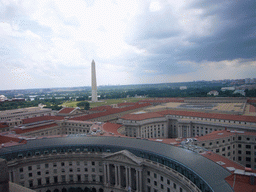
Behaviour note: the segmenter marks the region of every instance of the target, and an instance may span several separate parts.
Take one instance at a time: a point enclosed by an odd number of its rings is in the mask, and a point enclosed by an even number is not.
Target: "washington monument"
[[[97,96],[97,90],[96,75],[95,64],[94,60],[92,60],[91,67],[91,77],[92,85],[91,83],[92,89],[92,102],[96,102],[98,101]]]

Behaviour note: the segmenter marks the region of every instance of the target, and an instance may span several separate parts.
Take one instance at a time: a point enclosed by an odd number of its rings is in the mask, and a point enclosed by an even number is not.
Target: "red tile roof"
[[[115,134],[116,135],[117,135],[124,136],[117,131],[118,129],[118,128],[122,127],[122,125],[121,124],[117,124],[108,122],[103,125],[103,130],[106,132],[110,132]]]
[[[92,111],[105,111],[112,108],[111,106],[98,106],[100,107],[95,107],[89,110]]]
[[[75,108],[63,108],[59,111],[57,112],[63,114],[68,114],[72,112]]]
[[[206,151],[208,152],[201,153],[201,155],[215,162],[221,161],[222,162],[226,164],[220,165],[225,168],[230,167],[234,167],[236,169],[240,169],[244,170],[245,168],[244,166],[237,163],[223,156],[217,154],[210,151]]]
[[[232,132],[228,130],[224,130],[220,131],[214,131],[206,135],[198,137],[197,138],[198,141],[215,140],[216,139],[223,138],[238,134],[241,135],[252,135],[256,136],[256,132],[233,132],[232,130]]]
[[[12,130],[13,132],[14,130],[16,134],[21,134],[29,132],[31,132],[47,128],[58,126],[56,123],[52,123],[52,124],[45,125],[32,128],[24,129],[17,128]]]
[[[157,98],[155,99],[149,99],[141,100],[138,102],[142,102],[157,103],[161,103],[176,102],[184,102],[184,99],[182,98]]]
[[[249,110],[249,112],[256,112],[256,107],[252,105],[250,105]]]
[[[0,135],[0,144],[4,143],[13,142],[20,142],[21,140],[22,139],[10,137],[6,136]]]
[[[62,120],[65,118],[62,116],[40,116],[42,117],[37,117],[26,119],[21,120],[23,121],[23,124],[33,123],[36,122],[48,120]]]
[[[121,119],[130,120],[136,120],[138,121],[146,119],[155,118],[163,117],[165,116],[154,112],[151,113],[147,113],[135,114],[127,114],[121,117]]]
[[[233,189],[233,185],[234,187],[234,191],[237,192],[252,192],[256,190],[256,179],[254,179],[254,184],[253,186],[250,182],[250,176],[245,175],[233,174],[231,175],[226,178],[225,179]]]
[[[5,123],[0,123],[0,128],[4,128],[9,126]]]
[[[128,106],[132,106],[136,103],[132,103],[131,102],[127,103],[120,103],[119,102],[118,107]]]
[[[197,117],[204,118],[221,119],[226,120],[250,122],[256,122],[256,118],[255,116],[251,116],[233,115],[228,114],[212,113],[199,112],[187,111],[170,110],[166,110],[157,112],[155,112],[164,115],[173,115],[184,116]]]
[[[256,98],[250,98],[252,99],[248,99],[247,102],[250,103],[256,103]]]
[[[134,104],[136,105],[122,108],[110,108],[106,111],[98,113],[91,114],[87,115],[80,116],[78,117],[70,118],[70,120],[75,120],[86,121],[91,119],[95,119],[96,118],[110,115],[123,112],[136,109],[144,107],[151,105],[152,104],[147,103],[141,104],[136,103]]]

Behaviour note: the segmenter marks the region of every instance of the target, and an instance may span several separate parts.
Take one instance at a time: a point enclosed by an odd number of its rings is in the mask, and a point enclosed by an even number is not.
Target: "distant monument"
[[[95,64],[94,60],[92,60],[91,67],[91,77],[92,85],[91,83],[92,89],[92,100],[90,101],[95,102],[96,102],[98,101],[97,96],[97,90],[96,75]]]

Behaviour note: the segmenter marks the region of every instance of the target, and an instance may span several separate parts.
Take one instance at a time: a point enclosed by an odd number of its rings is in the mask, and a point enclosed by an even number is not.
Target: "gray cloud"
[[[217,18],[213,32],[209,35],[202,36],[194,35],[190,35],[180,27],[176,23],[171,11],[168,7],[161,13],[156,14],[155,12],[136,17],[133,21],[135,30],[134,34],[127,36],[127,42],[140,48],[144,48],[153,53],[160,54],[168,54],[173,57],[184,60],[184,59],[197,61],[206,60],[210,60],[217,61],[225,59],[246,58],[255,57],[256,47],[256,37],[255,33],[256,29],[256,13],[255,11],[256,5],[255,1],[223,1],[213,1],[197,1],[197,3],[192,5],[186,9],[194,8],[203,9],[204,13],[200,15],[200,19],[207,19],[207,17],[213,16]],[[182,41],[187,41],[191,45],[182,44]]]

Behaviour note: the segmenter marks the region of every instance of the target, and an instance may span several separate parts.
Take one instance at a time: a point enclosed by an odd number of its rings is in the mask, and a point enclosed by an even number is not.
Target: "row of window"
[[[158,182],[156,181],[158,178],[158,174],[157,173],[153,173],[153,174],[152,176],[150,171],[147,171],[147,176],[149,176],[147,179],[147,183],[149,184],[147,185],[152,184],[156,187],[158,187]],[[160,181],[163,183],[160,183],[159,188],[160,186],[161,190],[164,190],[165,188],[164,184],[164,180],[165,180],[163,176],[160,176]],[[166,183],[168,186],[171,185],[171,181],[168,179],[166,179]],[[177,187],[176,183],[172,183],[172,188],[174,189],[178,188]],[[155,179],[151,184],[151,179],[150,177],[153,177]],[[151,187],[150,186],[147,186],[148,191],[151,191]],[[180,186],[180,191],[184,191],[183,190]],[[168,187],[167,187],[167,192],[169,188],[169,190],[170,192],[170,188]],[[153,191],[157,191],[157,189],[153,189]]]
[[[151,186],[147,186],[147,192],[159,192],[159,190],[154,188],[152,189],[151,190]],[[174,182],[173,185],[172,189],[175,189],[176,191],[177,187],[177,186]],[[171,192],[171,188],[169,187],[167,187],[167,192]],[[164,185],[161,185],[160,189],[161,187],[161,191],[164,190]],[[179,188],[179,192],[183,192],[183,190],[180,186]]]
[[[69,149],[65,150],[66,149],[61,149],[60,148],[59,153],[63,153],[67,152],[70,153],[75,152],[79,153],[82,152],[80,149],[81,148],[78,148],[73,151],[73,149]],[[83,152],[88,152],[88,151],[90,152],[94,152],[99,151],[97,152],[102,152],[104,151],[100,148],[85,148],[84,147]],[[42,153],[45,155],[47,155],[51,153],[53,154],[57,154],[57,150],[55,149],[54,149],[50,151],[48,150],[46,150]],[[33,156],[33,153],[31,152],[27,152],[26,157],[30,157]],[[36,156],[42,155],[41,154],[41,152],[40,151],[36,151],[34,154]],[[18,158],[23,158],[23,154],[18,154]],[[106,149],[106,152],[110,152],[110,149]]]
[[[69,168],[67,171],[70,173],[74,172],[75,169],[73,168]],[[96,168],[91,168],[90,170],[92,173],[96,172]],[[58,171],[57,169],[53,169],[53,174],[57,174],[58,172]],[[31,171],[29,174],[28,172],[28,177],[33,177],[33,173]],[[66,171],[66,169],[64,168],[60,170],[58,170],[61,171],[61,173],[65,173]],[[103,169],[102,168],[98,168],[98,172],[101,173],[103,172]],[[87,172],[89,171],[89,168],[86,168],[82,169],[83,170],[85,171],[83,172]],[[36,175],[39,176],[41,175],[41,171],[37,171]],[[81,172],[81,170],[81,168],[76,168],[76,172]],[[20,179],[24,179],[24,174],[20,174]],[[45,175],[48,175],[49,174],[49,170],[45,170]]]
[[[71,161],[69,162],[64,162],[56,163],[58,162],[50,163],[50,165],[49,167],[49,163],[45,163],[44,166],[44,168],[55,167],[59,166],[58,165],[62,167],[69,165],[69,166],[73,166],[73,162]],[[96,164],[96,162],[94,161],[89,162],[87,161],[79,162],[81,161],[76,161],[76,165],[79,166],[83,164],[85,166],[95,166]],[[31,166],[26,167],[28,168],[28,171],[32,171],[32,168],[34,167]],[[40,169],[41,167],[41,166],[39,163],[37,166],[36,164],[36,169]],[[19,171],[21,174],[24,170],[24,168],[20,168]],[[102,162],[100,160],[98,163],[99,166],[102,166]]]
[[[53,184],[54,183],[75,182],[99,182],[103,183],[103,176],[101,175],[98,176],[93,174],[91,176],[87,174],[84,174],[83,177],[84,177],[82,181],[82,175],[78,174],[78,175],[69,174],[71,175],[61,175],[60,177],[56,176],[53,176],[52,179],[52,181],[50,177],[45,177],[44,179],[40,178],[36,179],[32,179],[28,180],[28,186],[25,187],[27,187],[42,186],[40,185],[47,184],[45,185],[51,184],[51,180]],[[21,181],[20,184],[20,185],[25,186],[25,181]]]
[[[80,125],[76,124],[66,123],[64,124],[67,125],[72,126],[70,125],[74,126],[78,126],[83,127],[81,126],[86,127],[90,127],[92,125],[90,124],[85,125],[79,124]]]
[[[170,115],[173,117],[184,118],[192,119],[201,120],[212,121],[217,122],[215,121],[220,122],[236,123],[235,124],[237,123],[240,124],[247,124],[247,122],[234,121],[222,119],[212,119],[200,117],[183,116],[174,115]]]

